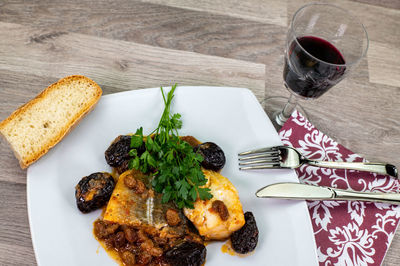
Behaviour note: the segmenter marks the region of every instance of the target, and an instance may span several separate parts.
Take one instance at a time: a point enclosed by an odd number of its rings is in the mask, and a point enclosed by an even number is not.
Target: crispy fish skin
[[[184,208],[184,214],[195,226],[199,232],[199,234],[209,240],[220,240],[225,239],[231,235],[235,231],[239,230],[245,223],[242,205],[239,199],[238,192],[231,182],[225,177],[214,171],[202,169],[208,181],[206,187],[210,188],[213,198],[209,200],[203,200],[197,199],[194,205],[194,209]],[[229,216],[225,221],[221,219],[220,215],[212,209],[212,203],[217,200],[223,201],[228,210]]]

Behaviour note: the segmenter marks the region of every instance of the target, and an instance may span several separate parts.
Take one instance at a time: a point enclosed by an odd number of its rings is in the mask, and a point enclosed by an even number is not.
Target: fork
[[[398,170],[394,165],[381,163],[357,162],[339,162],[315,160],[308,159],[303,156],[294,148],[286,146],[273,146],[275,147],[270,147],[243,152],[238,154],[239,158],[239,170],[260,169],[297,168],[304,164],[320,167],[340,169],[347,169],[372,172],[385,175],[389,175],[398,178]]]

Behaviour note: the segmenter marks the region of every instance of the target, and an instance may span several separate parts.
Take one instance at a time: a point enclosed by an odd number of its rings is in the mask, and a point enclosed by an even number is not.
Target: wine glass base
[[[284,117],[280,114],[288,101],[288,97],[274,96],[273,97],[269,97],[264,100],[261,104],[264,110],[270,119],[273,125],[278,132],[286,121]],[[307,120],[309,118],[308,117],[306,112],[304,108],[298,103],[297,102],[296,109],[296,110],[302,114]]]

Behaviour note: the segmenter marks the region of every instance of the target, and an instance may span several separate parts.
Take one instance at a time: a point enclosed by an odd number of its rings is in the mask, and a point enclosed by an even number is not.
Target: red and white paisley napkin
[[[307,201],[316,241],[319,265],[381,265],[399,223],[400,215],[400,207],[396,205],[353,201]],[[357,162],[366,160],[347,149],[318,130],[296,110],[278,133],[284,144],[297,148],[306,158],[323,160]],[[357,191],[394,192],[400,192],[399,181],[387,176],[358,171],[320,168],[304,165],[296,170],[300,182],[311,185],[326,186]]]

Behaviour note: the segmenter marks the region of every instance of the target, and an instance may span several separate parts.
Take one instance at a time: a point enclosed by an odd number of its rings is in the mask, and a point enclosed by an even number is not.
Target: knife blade
[[[361,192],[339,189],[328,187],[322,187],[304,184],[294,183],[275,183],[267,186],[260,189],[256,192],[256,196],[262,198],[278,198],[294,200],[351,200],[360,201],[383,202],[394,204],[400,204],[400,194],[396,193],[385,193]]]

